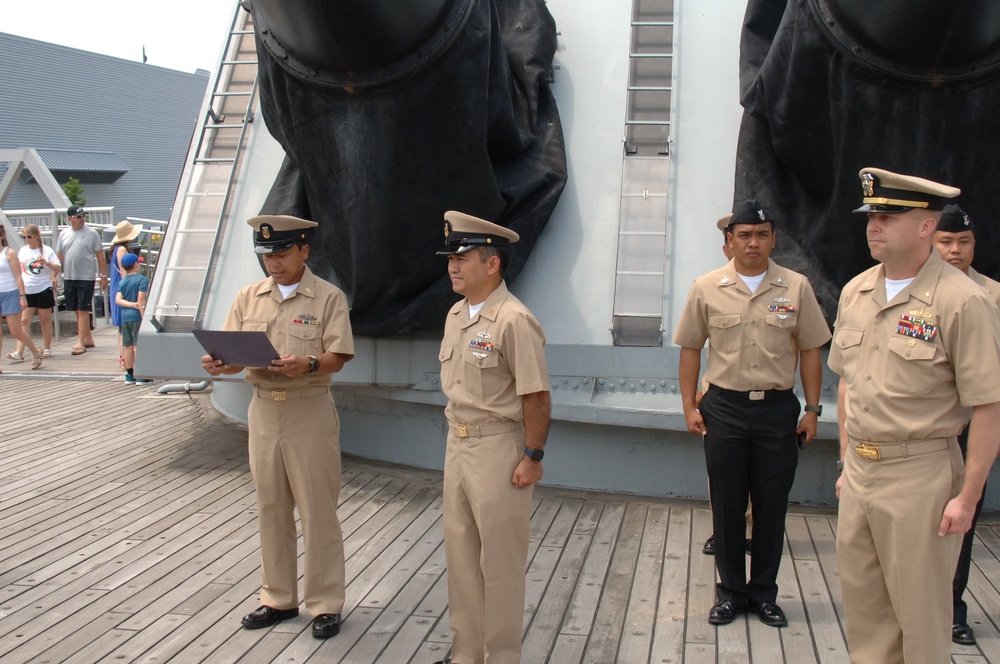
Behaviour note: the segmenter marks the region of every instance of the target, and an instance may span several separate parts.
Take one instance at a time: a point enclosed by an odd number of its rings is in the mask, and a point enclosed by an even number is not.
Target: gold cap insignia
[[[260,228],[260,232],[261,236],[265,239],[269,239],[271,236],[272,227],[268,224],[262,224]]]
[[[874,176],[866,172],[861,175],[862,184],[863,192],[864,196],[870,197],[874,195]]]

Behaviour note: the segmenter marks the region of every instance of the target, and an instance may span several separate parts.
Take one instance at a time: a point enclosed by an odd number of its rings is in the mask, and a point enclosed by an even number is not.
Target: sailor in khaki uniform
[[[709,623],[721,625],[733,622],[737,615],[750,608],[764,624],[781,627],[788,622],[777,602],[776,580],[783,546],[785,513],[798,459],[797,434],[810,441],[816,432],[822,374],[819,348],[830,339],[830,332],[808,280],[768,259],[775,242],[774,221],[752,200],[737,205],[730,220],[729,240],[734,258],[724,267],[696,279],[692,287],[673,338],[680,347],[680,386],[688,430],[703,435],[713,515],[716,564],[720,576],[716,605],[710,610]],[[744,553],[744,516],[749,497],[752,501],[752,549],[749,582]],[[695,402],[702,349],[709,340],[707,377],[709,386],[696,409]],[[800,403],[792,391],[795,384],[796,346],[802,358],[799,365],[807,407],[805,415],[799,421]]]
[[[437,253],[448,256],[448,272],[455,291],[465,297],[448,312],[440,353],[442,388],[449,401],[445,411],[448,430],[444,479],[444,524],[449,596],[449,616],[453,640],[451,658],[443,661],[458,664],[517,664],[520,660],[532,486],[542,478],[542,458],[549,425],[550,401],[543,332],[533,314],[508,291],[502,277],[508,258],[506,246],[520,239],[514,231],[466,214],[449,210],[445,215],[445,249]]]
[[[1000,283],[975,271],[971,266],[975,251],[975,228],[971,219],[958,205],[950,204],[944,207],[934,235],[934,246],[941,258],[966,274],[986,291],[1000,310]],[[974,632],[967,622],[968,610],[963,597],[968,581],[971,562],[971,552],[975,534],[975,528],[984,502],[981,496],[976,506],[970,529],[963,537],[959,558],[952,584],[953,610],[952,641],[962,645],[976,645]],[[958,436],[958,442],[964,458],[967,451],[968,427]]]
[[[865,204],[855,212],[867,214],[867,237],[871,255],[881,263],[852,279],[842,291],[828,366],[841,377],[838,394],[842,474],[837,484],[839,499],[837,546],[849,652],[853,664],[941,664],[950,661],[951,587],[962,534],[968,531],[990,467],[997,454],[1000,412],[1000,315],[984,290],[940,258],[931,243],[943,204],[961,192],[956,188],[875,168],[860,171]],[[968,453],[963,481],[963,462],[956,438],[968,419],[968,407],[972,408]]]
[[[248,413],[250,466],[256,487],[263,574],[260,607],[241,620],[248,629],[262,628],[298,615],[296,528],[293,509],[299,508],[305,549],[304,597],[306,610],[313,616],[312,635],[321,639],[339,634],[345,598],[345,565],[343,541],[337,510],[341,477],[339,420],[330,391],[331,374],[338,372],[355,354],[345,293],[315,276],[305,264],[309,254],[309,233],[316,223],[288,216],[269,215],[250,218],[255,244],[270,277],[241,289],[224,323],[224,330],[264,331],[280,356],[267,367],[246,367],[246,380],[254,389]],[[244,369],[206,355],[202,357],[202,365],[210,375],[233,374]]]

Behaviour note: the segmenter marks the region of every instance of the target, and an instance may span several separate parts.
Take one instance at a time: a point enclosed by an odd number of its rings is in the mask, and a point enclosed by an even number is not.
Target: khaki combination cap
[[[254,237],[255,253],[262,255],[281,252],[293,246],[296,242],[309,240],[310,231],[319,225],[315,222],[288,215],[261,215],[250,218],[247,222],[254,230]]]
[[[728,230],[732,216],[732,212],[719,218],[716,223],[717,229],[724,233]]]
[[[947,201],[956,197],[961,193],[961,189],[915,176],[898,174],[880,168],[866,167],[859,172],[863,193],[863,205],[853,212],[858,213],[868,213],[872,212],[890,214],[906,212],[912,209],[942,210]]]
[[[445,248],[436,255],[449,255],[463,253],[477,247],[486,246],[505,247],[519,240],[519,235],[512,230],[486,220],[456,211],[447,211],[444,215],[445,223],[444,228]]]

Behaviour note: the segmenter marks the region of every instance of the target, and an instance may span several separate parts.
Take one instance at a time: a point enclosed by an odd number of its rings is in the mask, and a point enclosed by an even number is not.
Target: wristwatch
[[[525,455],[529,458],[534,461],[541,461],[544,455],[544,451],[539,449],[525,448]]]
[[[313,374],[317,373],[320,367],[318,359],[316,356],[309,356],[310,358],[309,367],[306,373]]]
[[[823,411],[823,406],[821,404],[816,406],[806,405],[804,409],[805,412],[811,412],[815,413],[819,416],[821,416]]]

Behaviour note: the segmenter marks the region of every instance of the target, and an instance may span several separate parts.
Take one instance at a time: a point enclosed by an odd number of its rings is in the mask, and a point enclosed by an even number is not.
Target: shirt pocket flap
[[[836,330],[834,340],[835,344],[842,349],[853,347],[861,344],[864,332],[864,329],[848,328],[841,328]]]
[[[901,358],[908,361],[919,360],[929,360],[933,358],[936,352],[934,344],[920,340],[914,339],[900,335],[890,339],[888,346],[891,351]]]
[[[499,362],[499,358],[497,352],[490,352],[480,351],[473,349],[467,349],[463,356],[464,361],[471,365],[475,366],[481,369],[487,369],[497,367]]]
[[[242,331],[257,332],[267,332],[267,322],[261,321],[243,321],[242,326]]]
[[[453,352],[453,346],[442,346],[439,351],[439,362],[444,362],[452,358]]]
[[[315,340],[321,337],[322,331],[319,326],[308,325],[292,325],[289,330],[290,336],[305,341],[310,341]]]
[[[714,314],[709,314],[709,325],[714,328],[725,329],[739,325],[741,322],[741,314],[737,313],[716,313]]]
[[[797,314],[791,313],[787,314],[779,313],[767,313],[765,319],[767,324],[774,327],[783,328],[795,327],[797,323]]]

